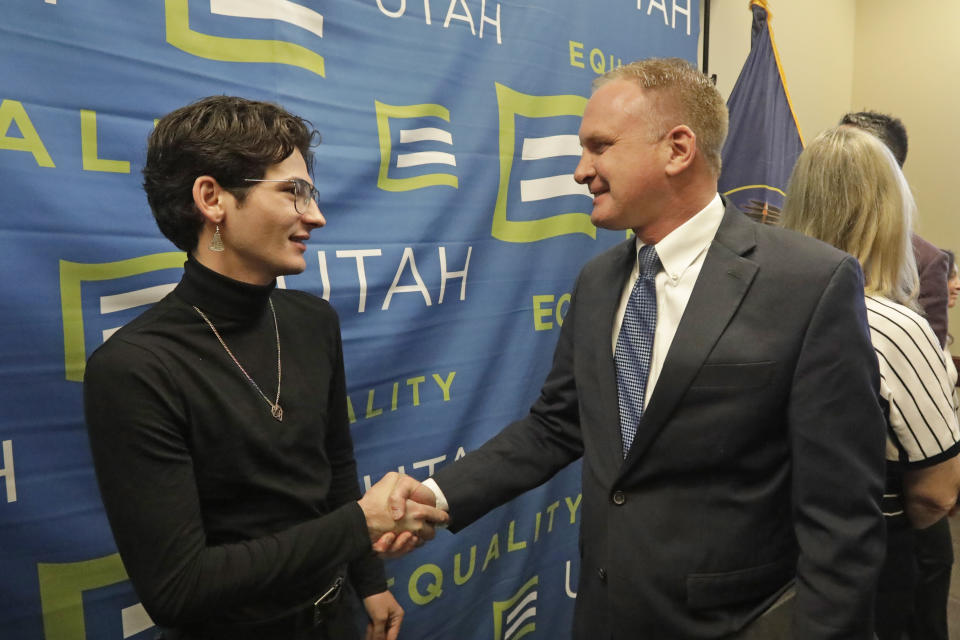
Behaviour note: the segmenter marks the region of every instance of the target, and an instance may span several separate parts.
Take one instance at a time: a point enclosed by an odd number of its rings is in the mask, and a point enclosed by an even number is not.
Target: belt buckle
[[[317,598],[313,604],[313,627],[319,626],[324,620],[322,613],[324,608],[332,604],[338,600],[343,582],[343,577],[339,576],[334,582],[329,589]]]

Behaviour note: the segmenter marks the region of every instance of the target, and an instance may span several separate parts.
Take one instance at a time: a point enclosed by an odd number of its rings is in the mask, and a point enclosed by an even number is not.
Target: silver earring
[[[218,252],[224,252],[224,246],[220,232],[219,225],[217,225],[215,232],[208,246],[211,251]]]

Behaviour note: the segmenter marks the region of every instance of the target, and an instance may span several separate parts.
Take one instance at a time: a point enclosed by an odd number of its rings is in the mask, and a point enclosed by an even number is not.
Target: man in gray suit
[[[632,229],[637,236],[592,259],[579,274],[548,378],[529,414],[456,463],[444,467],[428,482],[454,533],[582,456],[581,565],[572,637],[592,640],[650,638],[784,638],[804,639],[871,638],[873,591],[884,549],[880,501],[884,478],[885,421],[877,398],[878,372],[865,317],[862,274],[855,259],[822,243],[778,228],[756,224],[721,199],[716,190],[728,113],[712,82],[684,61],[651,59],[624,66],[598,79],[579,130],[583,152],[574,177],[594,194],[592,222],[606,229]],[[412,482],[393,499],[434,500]]]

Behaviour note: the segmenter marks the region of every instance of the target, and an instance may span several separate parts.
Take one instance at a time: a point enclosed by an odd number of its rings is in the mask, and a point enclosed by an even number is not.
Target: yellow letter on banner
[[[96,171],[118,173],[130,173],[130,163],[126,161],[103,159],[98,157],[98,149],[96,112],[91,110],[81,110],[81,133],[82,167],[84,171]]]
[[[491,233],[493,237],[506,242],[528,243],[567,234],[582,233],[596,239],[596,229],[591,222],[589,213],[564,213],[545,217],[537,220],[521,221],[508,220],[507,205],[511,173],[514,159],[516,130],[515,117],[520,116],[535,118],[566,116],[582,116],[587,102],[585,97],[573,95],[533,96],[515,91],[496,82],[496,89],[499,113],[500,183],[495,206]]]
[[[435,599],[442,595],[443,573],[439,566],[432,564],[426,564],[419,567],[411,574],[408,585],[408,594],[412,602],[422,606],[428,604]],[[434,579],[426,585],[426,593],[422,593],[418,587],[419,579],[425,575],[431,576]]]
[[[0,105],[0,146],[0,150],[26,151],[33,155],[38,166],[51,168],[55,166],[41,139],[29,118],[22,104],[17,101],[4,99]],[[9,137],[9,130],[13,123],[17,124],[22,137]]]

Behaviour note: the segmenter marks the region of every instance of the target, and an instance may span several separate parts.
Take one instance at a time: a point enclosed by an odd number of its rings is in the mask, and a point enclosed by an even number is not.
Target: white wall
[[[857,0],[768,0],[772,31],[785,73],[788,89],[804,140],[812,139],[819,131],[834,125],[842,114],[849,110],[853,93],[856,10]],[[748,0],[712,0],[709,63],[709,73],[718,75],[717,85],[725,99],[729,96],[749,51],[752,16]]]
[[[901,0],[861,0],[857,21],[857,42],[855,53],[854,105],[892,113],[903,119],[909,134],[909,152],[904,171],[913,188],[919,211],[918,231],[929,240],[942,248],[960,249],[960,227],[956,224],[955,195],[958,175],[954,151],[960,141],[960,130],[957,123],[960,110],[960,87],[953,69],[960,60],[960,40],[957,29],[960,18],[960,2],[937,0],[916,0],[906,3]],[[956,333],[960,333],[960,314],[952,323]]]

